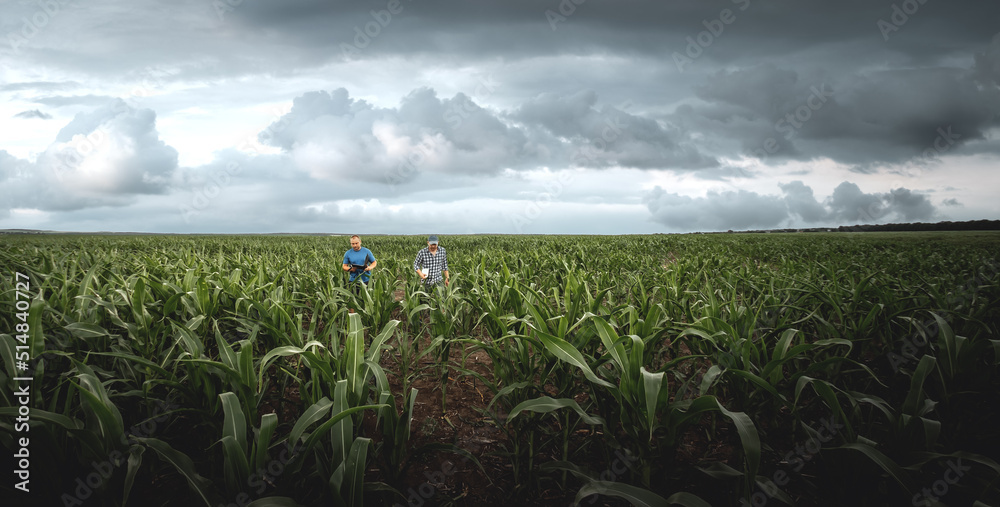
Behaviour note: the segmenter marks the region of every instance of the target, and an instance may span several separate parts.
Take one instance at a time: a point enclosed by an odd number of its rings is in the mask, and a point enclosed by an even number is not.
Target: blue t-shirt
[[[343,264],[352,265],[366,265],[375,261],[375,257],[370,250],[362,246],[357,252],[353,248],[348,250],[344,255]],[[360,274],[362,282],[367,284],[370,278],[370,272],[366,271],[359,273],[351,271],[349,280],[353,282]]]

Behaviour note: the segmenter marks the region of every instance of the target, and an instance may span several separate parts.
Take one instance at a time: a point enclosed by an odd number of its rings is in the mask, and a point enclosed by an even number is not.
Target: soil
[[[474,455],[483,469],[467,458],[451,452],[430,452],[415,458],[407,472],[403,484],[393,484],[409,501],[397,498],[398,505],[455,505],[496,506],[519,505],[531,506],[572,505],[582,483],[570,476],[564,488],[554,481],[543,482],[540,489],[529,494],[517,493],[510,459],[506,454],[507,435],[485,410],[492,400],[492,393],[478,378],[452,370],[448,381],[446,410],[442,415],[440,383],[437,378],[436,360],[428,354],[422,358],[418,368],[427,368],[409,384],[419,392],[414,408],[409,449],[416,449],[427,444],[452,444]],[[707,430],[712,418],[708,416],[685,433],[677,451],[678,468],[695,471],[670,489],[693,491],[718,488],[718,482],[697,471],[694,467],[720,461],[736,468],[741,468],[739,445],[735,431],[728,432],[720,423],[714,441],[707,438]],[[467,344],[454,344],[450,358],[453,364],[460,364],[464,354],[466,368],[492,380],[492,364],[488,354]],[[381,363],[388,376],[398,407],[402,406],[403,379],[399,376],[398,355],[395,351],[385,351]],[[595,451],[588,454],[577,453],[572,461],[583,468],[597,471],[610,469],[605,457]],[[581,505],[610,506],[630,505],[616,498],[591,496],[582,500]],[[587,440],[595,440],[588,430],[579,430],[570,446],[575,449]],[[368,481],[383,481],[376,462],[369,467]],[[540,455],[536,463],[561,459],[555,455]],[[420,351],[430,346],[430,336],[421,336]]]
[[[392,484],[382,473],[378,459],[370,459],[366,481],[388,483],[407,498],[401,498],[385,493],[366,493],[372,496],[384,495],[382,500],[390,505],[419,506],[448,505],[498,506],[517,505],[531,506],[574,505],[576,494],[583,484],[570,475],[564,485],[548,478],[540,480],[538,488],[528,493],[517,491],[511,459],[507,454],[508,436],[486,410],[492,400],[492,393],[480,379],[451,367],[447,389],[446,411],[442,413],[442,396],[435,355],[429,354],[421,358],[406,389],[417,388],[418,394],[414,407],[408,451],[432,444],[450,444],[471,454],[476,462],[454,452],[435,450],[414,456],[401,481]],[[715,422],[715,438],[709,438],[709,428],[713,426],[712,417],[706,416],[682,435],[676,452],[674,469],[691,471],[680,477],[664,477],[671,491],[690,491],[714,505],[732,498],[732,492],[720,487],[720,482],[698,471],[696,467],[721,462],[738,469],[742,466],[738,436],[725,425]],[[277,412],[282,425],[293,425],[297,416],[304,410],[296,384],[291,383],[284,389],[272,384],[264,398],[260,413]],[[593,471],[607,470],[617,465],[591,445],[596,439],[589,429],[581,429],[570,439],[574,465]],[[450,364],[463,366],[492,381],[492,364],[489,355],[469,344],[453,343],[450,354]],[[398,349],[384,350],[380,363],[387,374],[397,407],[402,407],[404,387]],[[581,500],[581,505],[608,506],[628,506],[626,501],[606,496],[591,496]],[[373,437],[373,446],[379,443],[376,414],[368,410],[363,421],[363,433]],[[686,362],[680,366],[686,375],[706,373],[707,364]],[[561,459],[554,452],[536,457],[536,464]],[[432,338],[425,334],[419,338],[419,351],[427,350]],[[405,332],[400,332],[388,344],[394,348]],[[681,343],[678,349],[683,356],[692,352]],[[297,368],[297,357],[291,356],[287,366]],[[396,290],[395,301],[403,300],[403,290]],[[577,400],[583,403],[587,395],[582,393]],[[713,492],[717,497],[706,495],[705,491]],[[670,385],[676,396],[677,386]]]

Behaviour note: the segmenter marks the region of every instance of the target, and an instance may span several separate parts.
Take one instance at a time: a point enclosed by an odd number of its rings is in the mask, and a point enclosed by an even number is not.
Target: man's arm
[[[375,258],[373,252],[372,254],[370,250],[366,253],[369,255],[372,260],[372,262],[366,267],[366,271],[370,271],[376,267],[377,262]]]
[[[422,249],[417,255],[413,264],[414,269],[421,280],[425,279],[427,275],[423,274],[420,269],[422,257],[421,258]]]
[[[444,275],[444,280],[446,285],[450,284],[449,283],[449,276],[447,260],[447,255],[446,251],[442,253],[444,254],[443,262],[443,266],[442,271]]]
[[[348,256],[347,252],[345,252],[343,260],[342,270],[345,271],[349,271],[351,268],[349,263]]]

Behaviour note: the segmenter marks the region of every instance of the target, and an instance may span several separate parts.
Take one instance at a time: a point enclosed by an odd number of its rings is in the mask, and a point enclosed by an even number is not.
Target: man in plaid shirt
[[[442,280],[442,273],[445,286],[449,284],[449,277],[446,250],[438,245],[439,241],[437,235],[430,235],[427,241],[428,246],[417,253],[413,266],[417,273],[424,282],[425,286],[428,290],[435,284],[439,284]]]

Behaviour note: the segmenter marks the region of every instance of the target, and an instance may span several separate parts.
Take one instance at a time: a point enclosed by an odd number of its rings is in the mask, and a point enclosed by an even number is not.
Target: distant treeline
[[[731,230],[727,232],[758,233],[799,232],[887,232],[910,231],[979,231],[1000,230],[1000,220],[989,220],[963,221],[959,222],[945,221],[933,223],[925,223],[921,222],[911,223],[865,224],[842,226],[835,228],[808,228],[761,230],[735,231]]]

